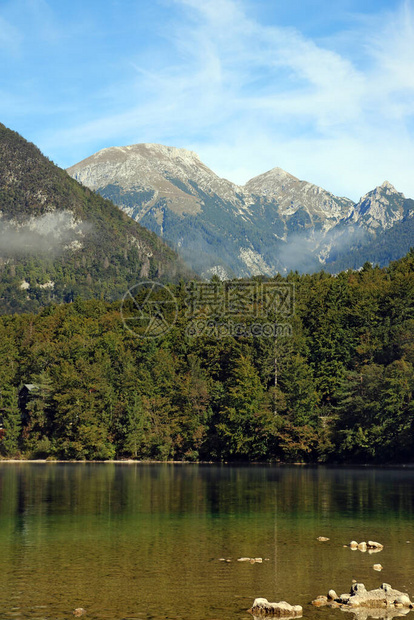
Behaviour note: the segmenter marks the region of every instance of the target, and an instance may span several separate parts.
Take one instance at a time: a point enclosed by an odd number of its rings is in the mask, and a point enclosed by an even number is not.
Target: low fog
[[[29,255],[50,254],[55,255],[61,253],[71,245],[75,248],[90,229],[90,225],[80,222],[76,222],[71,211],[50,212],[38,217],[34,217],[23,224],[10,220],[0,220],[0,253],[8,255]]]

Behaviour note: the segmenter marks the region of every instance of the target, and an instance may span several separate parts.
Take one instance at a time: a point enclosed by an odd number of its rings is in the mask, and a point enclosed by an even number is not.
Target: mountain
[[[198,271],[208,270],[222,274],[233,275],[243,270],[243,259],[239,259],[240,242],[245,236],[244,232],[245,222],[251,227],[253,223],[241,188],[218,176],[202,163],[196,154],[188,150],[151,144],[140,144],[131,146],[105,149],[80,163],[68,169],[69,174],[86,186],[113,200],[125,212],[140,223],[164,238],[179,251],[182,257]],[[271,270],[262,259],[259,270]],[[249,275],[247,269],[243,275]]]
[[[363,196],[350,212],[347,222],[357,223],[372,232],[382,229],[386,229],[410,216],[412,209],[412,201],[406,199],[404,195],[396,190],[394,186],[386,180],[382,185]]]
[[[202,276],[241,277],[263,274],[269,275],[294,269],[301,271],[332,270],[340,263],[344,269],[355,265],[354,257],[358,255],[357,267],[371,260],[375,243],[393,243],[387,254],[397,258],[406,253],[414,242],[411,232],[413,211],[412,203],[387,182],[366,195],[356,204],[348,198],[338,197],[320,187],[299,179],[277,167],[250,180],[245,186],[239,186],[219,177],[203,163],[194,152],[155,144],[138,144],[104,149],[68,169],[69,174],[83,184],[116,203],[125,213],[162,237]],[[384,253],[376,250],[382,265]],[[349,254],[350,249],[356,250],[352,258]],[[387,231],[394,232],[384,236]]]
[[[406,198],[387,181],[362,197],[351,210],[347,218],[341,221],[329,232],[324,240],[325,246],[329,247],[329,258],[326,262],[326,269],[333,273],[349,268],[358,269],[366,262],[370,262],[384,266],[391,261],[399,259],[407,253],[414,244],[414,200]]]
[[[109,201],[82,186],[50,161],[33,145],[0,123],[0,312],[34,310],[51,301],[71,301],[77,296],[116,299],[141,279],[173,278],[188,272],[172,249],[164,244],[157,236],[130,218]]]

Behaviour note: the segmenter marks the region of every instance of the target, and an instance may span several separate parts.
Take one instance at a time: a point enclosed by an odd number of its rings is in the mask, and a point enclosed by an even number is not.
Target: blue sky
[[[143,142],[153,142],[192,149],[217,173],[239,183],[277,166],[340,195],[356,199],[386,179],[414,199],[414,0],[171,0],[0,0],[0,121],[37,144],[46,155],[65,168],[105,147]]]

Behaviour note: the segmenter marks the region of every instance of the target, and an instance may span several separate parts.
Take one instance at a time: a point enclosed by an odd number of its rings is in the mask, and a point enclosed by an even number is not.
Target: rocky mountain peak
[[[349,248],[355,238],[369,238],[409,216],[408,211],[412,204],[387,181],[367,194],[356,204],[347,198],[337,196],[319,186],[300,179],[279,167],[275,167],[251,179],[242,187],[218,176],[201,161],[197,154],[186,149],[147,143],[103,150],[69,169],[70,174],[105,197],[113,200],[127,214],[161,236],[178,249],[182,257],[199,273],[208,277],[215,273],[242,277],[298,267],[298,262],[306,269],[316,268],[321,263],[328,264],[331,256],[345,248]]]
[[[388,190],[391,192],[396,193],[398,193],[394,186],[388,181],[386,179],[379,187],[383,189]]]
[[[238,186],[218,176],[202,162],[196,153],[190,150],[151,143],[141,143],[122,147],[113,147],[104,149],[68,169],[70,175],[88,187],[110,197],[106,192],[107,186],[116,186],[121,194],[118,201],[130,216],[140,218],[160,200],[164,201],[168,208],[178,215],[199,213],[203,203],[200,192],[212,197],[223,198],[233,205],[238,204],[237,194],[243,191]],[[131,191],[141,196],[140,203],[141,207],[137,212],[129,199],[123,202],[122,196]],[[160,220],[161,216],[158,212],[156,217]]]
[[[251,179],[245,184],[244,189],[246,191],[253,194],[266,195],[272,195],[277,192],[287,184],[290,186],[293,183],[300,183],[299,179],[295,177],[281,168],[276,167]]]
[[[397,191],[393,185],[388,181],[384,181],[383,183],[364,195],[354,207],[348,221],[357,222],[369,230],[374,230],[380,227],[386,229],[392,226],[396,222],[402,220],[404,216],[404,207],[405,197],[403,193]]]
[[[283,216],[288,217],[300,211],[306,212],[309,216],[311,222],[323,222],[324,228],[328,229],[339,220],[347,215],[353,203],[348,198],[338,198],[329,192],[318,186],[301,180],[280,168],[276,167],[263,174],[251,179],[244,187],[244,191],[260,197],[262,200],[276,202]]]

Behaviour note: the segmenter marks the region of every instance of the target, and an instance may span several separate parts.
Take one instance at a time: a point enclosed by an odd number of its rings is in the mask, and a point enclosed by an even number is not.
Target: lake
[[[246,611],[258,596],[274,601],[284,600],[304,606],[304,617],[315,619],[342,618],[344,611],[312,608],[309,601],[333,588],[339,593],[348,592],[353,578],[363,582],[370,589],[385,582],[414,596],[414,470],[392,469],[305,467],[144,464],[54,464],[0,463],[0,620],[72,618],[72,609],[83,606],[87,611],[86,619],[187,619],[196,620],[253,619]],[[385,545],[383,551],[374,555],[342,547],[353,539],[359,541],[375,540]],[[240,557],[263,558],[262,563],[237,562]],[[373,565],[379,562],[385,567],[377,573]],[[318,542],[317,536],[330,537],[328,542]]]

